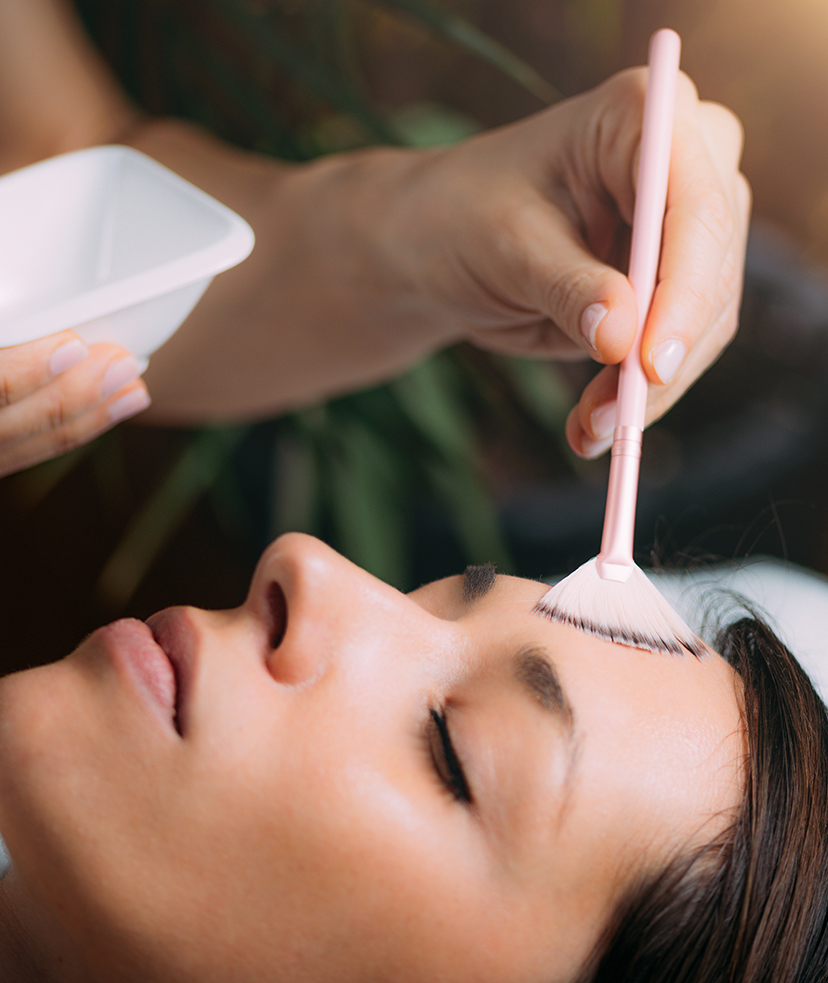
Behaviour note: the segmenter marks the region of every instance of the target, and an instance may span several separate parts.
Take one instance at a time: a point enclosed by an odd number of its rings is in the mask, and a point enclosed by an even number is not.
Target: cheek
[[[45,865],[50,856],[61,870],[83,862],[94,863],[107,840],[120,841],[139,809],[150,816],[158,804],[153,771],[167,760],[172,743],[137,710],[134,699],[124,698],[123,688],[109,685],[112,680],[105,669],[65,661],[0,680],[0,807],[4,831],[17,861],[30,853],[35,866]],[[97,675],[94,688],[89,685],[90,674]]]
[[[422,777],[409,774],[407,786],[400,788],[398,768],[391,779],[384,768],[370,767],[350,757],[341,740],[335,751],[318,758],[306,748],[304,754],[286,756],[265,771],[249,770],[244,780],[232,769],[205,775],[206,799],[195,830],[199,838],[213,835],[220,846],[211,859],[211,872],[221,880],[226,920],[239,920],[239,910],[246,911],[246,951],[289,953],[309,979],[341,982],[391,978],[397,983],[420,983],[429,977],[449,981],[510,979],[500,971],[492,976],[492,966],[511,966],[523,955],[511,948],[515,918],[495,892],[496,878],[486,861],[481,836],[469,816],[447,801]],[[226,825],[217,831],[214,817],[223,811]],[[503,930],[508,918],[514,923],[512,933]],[[233,800],[232,811],[222,804]]]

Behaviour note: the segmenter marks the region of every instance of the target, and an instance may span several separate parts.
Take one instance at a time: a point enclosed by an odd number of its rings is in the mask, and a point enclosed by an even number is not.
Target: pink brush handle
[[[680,37],[672,30],[659,30],[651,39],[635,207],[633,220],[629,277],[635,293],[638,309],[638,326],[634,343],[621,365],[618,390],[616,427],[613,441],[608,492],[601,551],[597,559],[598,574],[604,579],[626,581],[634,566],[632,553],[641,446],[645,419],[648,382],[641,363],[641,342],[656,282],[666,198],[680,48]]]

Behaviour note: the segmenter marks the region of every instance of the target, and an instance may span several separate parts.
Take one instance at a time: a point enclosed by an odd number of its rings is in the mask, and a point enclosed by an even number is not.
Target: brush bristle
[[[635,566],[628,580],[623,583],[603,579],[598,575],[595,557],[550,589],[537,604],[536,611],[552,620],[567,624],[605,640],[633,648],[683,655],[684,649],[699,658],[705,651],[705,645],[686,624],[648,579],[641,569]]]

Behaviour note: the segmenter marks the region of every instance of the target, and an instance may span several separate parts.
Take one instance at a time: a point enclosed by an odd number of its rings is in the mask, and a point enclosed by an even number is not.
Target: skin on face
[[[719,655],[671,657],[615,646],[533,613],[546,585],[504,576],[476,598],[463,597],[463,578],[447,578],[404,596],[309,537],[290,533],[265,551],[242,607],[220,613],[178,608],[149,619],[156,637],[177,667],[179,708],[175,723],[165,703],[163,675],[155,690],[135,668],[151,638],[138,623],[123,622],[94,633],[68,659],[0,681],[0,827],[15,861],[0,889],[0,903],[43,913],[27,931],[49,933],[53,959],[87,960],[77,976],[86,980],[311,981],[322,983],[494,981],[524,983],[567,979],[587,956],[619,893],[638,872],[663,862],[676,848],[709,839],[722,829],[740,799],[743,744],[736,679]]]

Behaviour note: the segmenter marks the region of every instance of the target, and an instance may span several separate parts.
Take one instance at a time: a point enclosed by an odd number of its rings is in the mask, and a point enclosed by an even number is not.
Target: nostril
[[[270,642],[272,650],[278,648],[284,638],[287,626],[288,617],[286,599],[283,591],[278,583],[272,582],[268,588],[267,595],[270,620]]]

